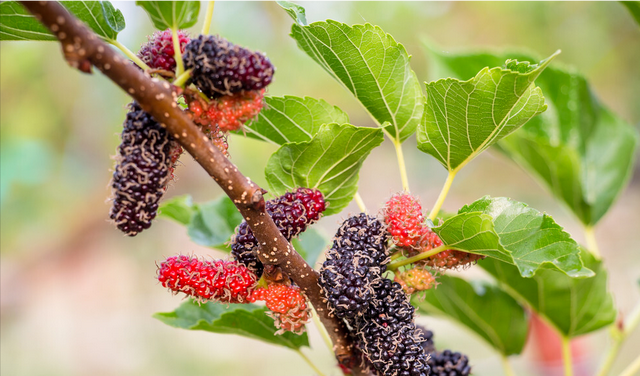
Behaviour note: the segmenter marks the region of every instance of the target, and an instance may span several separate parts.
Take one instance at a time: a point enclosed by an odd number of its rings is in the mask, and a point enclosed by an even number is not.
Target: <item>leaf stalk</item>
[[[362,212],[366,212],[366,206],[362,198],[359,193],[360,192],[356,192],[354,198],[356,202],[356,203],[361,211]]]
[[[178,28],[176,24],[171,28],[172,32],[172,38],[174,50],[174,58],[176,62],[176,77],[180,77],[184,72],[184,65],[182,60],[182,56],[178,34]]]
[[[325,376],[317,367],[301,350],[297,349],[295,351],[314,371],[316,373],[320,376]]]
[[[440,246],[426,252],[421,253],[415,256],[407,258],[403,260],[390,263],[387,268],[387,270],[393,271],[403,266],[414,263],[421,260],[428,258],[448,249],[453,249],[445,244]]]
[[[601,255],[600,252],[595,235],[594,227],[592,226],[585,226],[585,236],[588,250],[593,254],[596,259],[601,259]]]
[[[564,376],[573,376],[573,364],[571,350],[570,342],[570,338],[563,336],[561,337],[562,343],[562,349],[564,368]]]
[[[515,374],[512,368],[507,356],[502,354],[501,355],[501,359],[504,371],[506,376],[515,376]]]
[[[385,135],[390,139],[394,146],[396,153],[397,160],[403,189],[406,192],[410,192],[404,157],[402,149],[402,142],[398,139],[392,136],[389,132],[382,128]]]
[[[452,185],[452,183],[457,173],[458,169],[450,171],[438,198],[431,211],[428,217],[431,221],[435,221],[436,218],[441,208],[443,203],[447,196]]]
[[[609,372],[617,356],[622,344],[626,339],[636,328],[640,322],[640,302],[638,302],[629,316],[627,320],[623,325],[623,329],[618,328],[615,322],[611,327],[610,332],[613,339],[613,343],[607,354],[604,361],[601,366],[597,376],[606,376]]]
[[[137,65],[141,68],[146,71],[151,69],[148,65],[144,63],[141,59],[125,46],[118,41],[114,39],[106,39],[106,41],[119,49],[130,59]]]
[[[205,35],[209,34],[211,22],[212,22],[212,16],[213,14],[215,1],[208,1],[207,6],[204,22],[201,34]]]
[[[184,72],[173,81],[173,85],[181,87],[185,87],[184,86],[187,81],[191,76],[191,69],[189,69]]]

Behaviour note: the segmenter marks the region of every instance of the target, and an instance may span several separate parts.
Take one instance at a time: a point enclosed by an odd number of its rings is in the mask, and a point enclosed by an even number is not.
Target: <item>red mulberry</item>
[[[252,302],[259,301],[265,301],[267,308],[271,311],[270,315],[274,320],[275,326],[281,329],[277,334],[288,331],[300,334],[304,332],[305,326],[308,322],[310,318],[310,310],[306,302],[306,299],[297,286],[290,286],[279,284],[271,284],[266,288],[257,288],[248,299]]]
[[[172,31],[169,29],[162,31],[157,31],[148,38],[148,42],[142,45],[137,55],[145,63],[152,69],[161,69],[175,73],[176,66],[174,45],[172,39]],[[184,52],[186,46],[190,39],[186,32],[179,30],[178,35],[179,43],[181,52]]]
[[[422,208],[418,199],[407,193],[393,195],[387,202],[384,211],[384,216],[385,222],[388,226],[388,230],[392,237],[394,244],[402,248],[415,248],[419,247],[423,237],[429,229],[422,213]]]

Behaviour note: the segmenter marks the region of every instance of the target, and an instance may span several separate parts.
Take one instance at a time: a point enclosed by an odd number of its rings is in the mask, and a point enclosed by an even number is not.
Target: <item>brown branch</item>
[[[168,82],[150,77],[134,66],[125,58],[118,54],[57,2],[35,2],[21,1],[23,5],[58,38],[62,45],[63,54],[70,65],[84,72],[90,72],[92,65],[96,67],[138,102],[142,108],[153,116],[212,177],[232,200],[247,222],[260,244],[258,256],[265,265],[273,265],[282,269],[303,291],[313,305],[332,339],[336,356],[340,363],[349,366],[353,365],[352,345],[347,336],[347,331],[343,323],[328,312],[317,283],[318,273],[309,266],[282,235],[265,209],[263,190],[240,172],[212,143],[178,106],[174,92]],[[357,374],[361,374],[359,369],[353,369]]]

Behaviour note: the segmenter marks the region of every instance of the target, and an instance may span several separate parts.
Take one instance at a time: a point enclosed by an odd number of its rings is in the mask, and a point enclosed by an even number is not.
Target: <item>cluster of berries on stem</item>
[[[171,28],[163,31],[157,31],[148,37],[148,41],[142,45],[137,55],[141,60],[151,68],[170,72],[175,74],[176,67],[175,52]],[[190,40],[189,35],[181,29],[177,33],[181,52],[184,52],[187,44]]]
[[[299,334],[303,333],[305,329],[305,325],[309,322],[311,313],[305,297],[298,286],[276,283],[270,283],[265,287],[260,287],[254,290],[249,299],[250,302],[261,301],[265,301],[267,308],[271,311],[267,313],[274,319],[274,324],[280,330],[275,334],[281,334],[287,331]]]

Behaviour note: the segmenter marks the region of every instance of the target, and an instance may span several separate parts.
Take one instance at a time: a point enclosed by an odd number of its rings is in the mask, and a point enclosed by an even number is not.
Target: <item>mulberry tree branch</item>
[[[175,93],[168,82],[150,77],[112,49],[58,3],[41,1],[36,2],[22,1],[23,5],[59,39],[65,59],[73,67],[89,74],[93,65],[129,94],[147,112],[179,142],[184,149],[201,165],[232,200],[249,225],[260,245],[257,255],[264,264],[281,268],[304,292],[311,302],[332,339],[336,356],[339,362],[351,368],[355,364],[352,344],[347,335],[347,331],[343,323],[328,312],[317,283],[318,273],[309,266],[282,235],[265,209],[264,190],[241,173],[212,143],[178,106]],[[363,374],[356,366],[354,370],[356,375]]]

